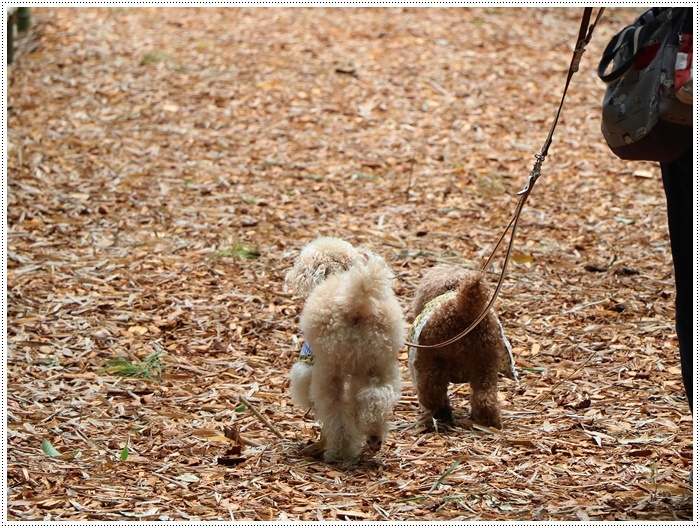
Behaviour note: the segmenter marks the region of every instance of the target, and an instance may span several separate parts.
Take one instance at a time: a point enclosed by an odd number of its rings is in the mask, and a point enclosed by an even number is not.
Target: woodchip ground
[[[481,268],[513,212],[517,198],[555,115],[579,24],[581,8],[32,8],[32,29],[18,40],[18,57],[7,73],[7,495],[8,520],[692,520],[693,421],[683,392],[674,327],[674,285],[662,184],[655,164],[624,162],[610,154],[598,130],[603,87],[594,70],[606,41],[635,15],[632,9],[608,8],[575,76],[542,175],[524,211],[511,265],[497,308],[515,352],[520,382],[502,381],[504,429],[473,428],[468,419],[469,387],[452,387],[458,422],[438,431],[422,415],[403,362],[404,390],[382,453],[351,466],[331,465],[299,451],[318,436],[318,424],[290,402],[287,375],[300,349],[298,318],[302,301],[287,293],[282,278],[300,247],[321,233],[366,245],[386,258],[397,275],[396,292],[406,309],[422,272],[439,262]],[[137,377],[122,376],[125,364],[145,368]]]

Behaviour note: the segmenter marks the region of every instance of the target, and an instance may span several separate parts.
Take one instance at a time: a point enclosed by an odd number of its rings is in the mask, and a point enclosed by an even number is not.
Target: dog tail
[[[329,360],[341,368],[365,368],[367,364],[400,350],[404,339],[404,321],[401,307],[394,294],[392,284],[393,275],[389,267],[381,257],[369,254],[366,262],[358,263],[344,273],[331,276],[316,287],[306,302],[300,318],[301,328],[316,358],[315,368]]]
[[[374,303],[385,299],[392,294],[392,288],[391,281],[394,275],[383,259],[376,255],[370,253],[366,263],[355,266],[345,274],[343,286],[347,294],[346,298],[349,311],[361,316],[367,311],[371,311]]]
[[[482,273],[475,273],[465,276],[459,288],[456,300],[460,313],[467,322],[471,323],[479,317],[490,300],[491,293]]]

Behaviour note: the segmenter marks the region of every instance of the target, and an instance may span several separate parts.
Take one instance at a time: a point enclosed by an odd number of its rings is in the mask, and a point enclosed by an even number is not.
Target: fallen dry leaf
[[[656,164],[620,161],[609,152],[600,133],[600,107],[604,89],[594,70],[608,40],[635,17],[641,8],[608,8],[574,76],[543,172],[522,214],[511,263],[496,308],[513,346],[520,382],[501,381],[503,431],[472,429],[469,386],[451,387],[456,423],[435,428],[418,405],[402,350],[403,392],[381,452],[354,465],[329,465],[322,461],[318,424],[289,398],[288,373],[300,350],[298,317],[303,303],[286,290],[283,278],[299,248],[317,235],[335,235],[385,256],[396,275],[395,290],[406,312],[424,270],[441,262],[480,269],[508,222],[559,104],[582,8],[448,7],[201,8],[131,7],[31,7],[32,29],[17,38],[17,60],[7,68],[7,190],[6,513],[10,521],[447,521],[693,521],[693,500],[687,480],[693,457],[693,422],[682,388],[674,330],[674,284],[663,189]],[[101,370],[117,356],[137,363],[158,352],[165,372],[154,380],[118,377]],[[240,439],[207,441],[230,428]],[[61,456],[48,456],[40,446],[45,437]],[[501,249],[491,271],[502,265]]]

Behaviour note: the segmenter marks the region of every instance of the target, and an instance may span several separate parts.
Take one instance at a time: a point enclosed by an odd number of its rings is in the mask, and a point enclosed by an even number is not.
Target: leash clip
[[[535,154],[536,160],[535,164],[529,175],[524,188],[516,194],[518,195],[522,195],[529,192],[534,185],[535,182],[540,175],[541,171],[541,166],[546,156],[542,154]]]
[[[571,72],[574,73],[578,72],[581,59],[586,49],[585,47],[588,41],[581,41],[577,47],[574,53],[571,66]]]

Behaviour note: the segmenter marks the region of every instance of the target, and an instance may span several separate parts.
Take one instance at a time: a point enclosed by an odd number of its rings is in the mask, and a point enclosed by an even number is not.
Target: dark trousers
[[[676,329],[679,343],[682,374],[686,394],[691,411],[693,407],[693,365],[694,361],[693,338],[693,210],[693,151],[691,146],[677,161],[661,164],[662,176],[667,199],[668,220],[676,286]]]

